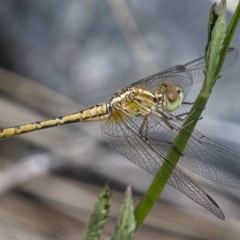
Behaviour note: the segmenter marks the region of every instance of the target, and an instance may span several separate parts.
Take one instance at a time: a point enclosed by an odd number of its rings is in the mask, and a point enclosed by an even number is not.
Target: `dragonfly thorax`
[[[110,106],[111,104],[112,109],[117,110],[126,108],[129,104],[130,103],[135,100],[138,93],[137,89],[134,87],[128,87],[124,89],[119,91],[113,95],[112,96],[110,102]]]
[[[171,112],[177,109],[182,103],[184,98],[184,94],[183,90],[180,86],[176,85],[171,82],[167,81],[164,81],[164,82],[160,84],[155,94],[157,98],[162,98],[161,104],[167,111]]]

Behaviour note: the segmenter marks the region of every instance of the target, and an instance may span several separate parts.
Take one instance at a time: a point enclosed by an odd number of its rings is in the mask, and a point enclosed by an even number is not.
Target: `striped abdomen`
[[[60,117],[53,119],[31,123],[13,127],[2,129],[0,131],[0,138],[5,138],[21,134],[43,129],[52,127],[76,122],[93,121],[100,121],[104,119],[108,118],[109,115],[111,111],[111,106],[108,104],[102,103],[104,104],[99,104],[87,109],[80,111],[76,113]]]

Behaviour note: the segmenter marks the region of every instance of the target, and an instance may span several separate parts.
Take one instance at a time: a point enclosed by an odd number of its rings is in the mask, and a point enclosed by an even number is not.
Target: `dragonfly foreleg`
[[[185,113],[182,115],[187,115],[187,117],[183,120],[185,120],[191,116],[196,110],[200,110],[196,108],[191,112]],[[198,120],[196,121],[201,120],[203,119],[202,115],[197,119],[195,119],[195,121]],[[183,114],[181,114],[176,116],[179,117],[181,115]],[[194,120],[193,119],[193,121],[194,121]]]
[[[195,103],[193,102],[182,102],[182,105],[193,105]]]
[[[185,112],[187,113],[182,113],[175,116],[177,119],[183,122],[188,116],[189,114],[189,112]],[[183,117],[185,118],[182,118]]]

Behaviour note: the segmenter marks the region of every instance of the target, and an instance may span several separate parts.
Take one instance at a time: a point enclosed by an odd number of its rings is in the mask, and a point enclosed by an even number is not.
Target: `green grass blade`
[[[132,194],[131,189],[129,186],[126,191],[125,196],[124,202],[121,208],[120,214],[119,215],[117,224],[114,232],[110,239],[111,240],[129,240],[133,239],[133,236],[135,231],[136,225],[134,215],[134,211]]]
[[[106,223],[110,207],[111,194],[108,186],[106,186],[102,191],[99,196],[97,202],[96,202],[94,207],[87,227],[84,233],[84,235],[83,240],[99,240],[103,231],[105,224]]]

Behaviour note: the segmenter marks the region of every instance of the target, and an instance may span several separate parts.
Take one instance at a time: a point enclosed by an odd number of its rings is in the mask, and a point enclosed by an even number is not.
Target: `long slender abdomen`
[[[84,110],[72,114],[43,121],[36,122],[22,125],[3,129],[0,130],[0,139],[9,137],[34,131],[57,126],[60,125],[68,124],[77,122],[94,121],[100,121],[105,119],[108,118],[111,112],[111,108],[110,104],[108,104],[102,103],[104,104],[99,104]]]

